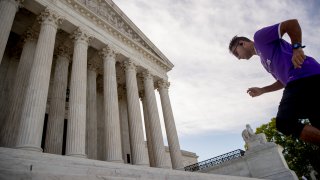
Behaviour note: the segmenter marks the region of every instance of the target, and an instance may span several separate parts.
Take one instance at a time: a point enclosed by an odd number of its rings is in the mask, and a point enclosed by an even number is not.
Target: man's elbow
[[[280,32],[282,37],[284,33],[288,32],[288,30],[293,28],[296,27],[300,27],[299,23],[297,19],[289,19],[291,20],[287,20],[281,23]]]

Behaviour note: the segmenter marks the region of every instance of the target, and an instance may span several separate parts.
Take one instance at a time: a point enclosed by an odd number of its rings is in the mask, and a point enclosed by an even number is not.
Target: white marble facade
[[[121,163],[128,163],[144,166],[179,169],[186,165],[181,151],[168,91],[169,85],[167,73],[172,69],[173,65],[111,0],[0,0],[0,7],[0,109],[0,146],[42,152]],[[168,160],[160,125],[160,116],[158,108],[162,108],[170,155]],[[157,107],[156,96],[158,88],[162,107]],[[147,150],[144,139],[143,126],[146,126]]]

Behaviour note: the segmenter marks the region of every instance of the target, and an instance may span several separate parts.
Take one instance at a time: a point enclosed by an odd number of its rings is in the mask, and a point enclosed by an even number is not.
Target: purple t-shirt
[[[311,57],[307,56],[304,62],[301,67],[295,69],[291,60],[293,52],[291,44],[282,39],[280,33],[280,23],[272,26],[266,27],[261,29],[254,34],[254,45],[257,53],[260,57],[262,64],[267,71],[272,74],[274,78],[278,80],[284,85],[291,81],[310,76],[320,74],[320,64],[316,60]]]

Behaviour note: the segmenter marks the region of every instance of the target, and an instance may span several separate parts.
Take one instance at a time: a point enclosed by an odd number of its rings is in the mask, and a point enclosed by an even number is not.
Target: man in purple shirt
[[[303,50],[304,46],[301,45],[302,39],[302,35],[300,26],[297,20],[293,19],[258,30],[254,35],[254,42],[245,37],[239,37],[235,36],[230,42],[229,47],[230,52],[239,59],[249,59],[254,55],[258,55],[264,68],[276,79],[276,82],[268,86],[262,87],[252,87],[247,90],[248,94],[253,97],[285,88],[283,94],[279,107],[276,119],[276,126],[279,131],[286,135],[291,135],[300,139],[320,146],[320,109],[319,105],[320,99],[320,64],[313,58],[305,55]],[[291,44],[281,38],[286,33],[290,36]],[[309,119],[311,125],[302,124],[300,119]]]

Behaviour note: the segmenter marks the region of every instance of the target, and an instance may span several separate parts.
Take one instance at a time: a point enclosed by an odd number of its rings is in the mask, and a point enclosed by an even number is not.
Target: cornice
[[[155,63],[167,72],[172,69],[173,65],[152,43],[130,20],[112,1],[108,0],[59,0],[66,4],[84,17],[88,19],[93,23],[107,32],[111,35],[131,48],[135,49],[137,51],[150,61]]]

